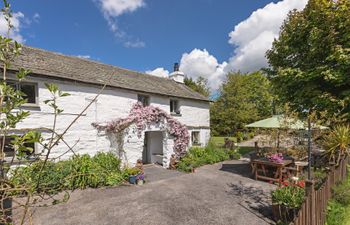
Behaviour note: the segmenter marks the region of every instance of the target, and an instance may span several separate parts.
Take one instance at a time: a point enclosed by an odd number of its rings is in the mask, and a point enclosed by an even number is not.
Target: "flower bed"
[[[43,193],[54,194],[64,190],[84,189],[89,187],[94,188],[105,186],[112,186],[117,185],[127,180],[129,175],[130,169],[126,168],[121,170],[120,161],[113,153],[99,153],[92,157],[88,155],[77,155],[68,160],[62,161],[56,163],[48,161],[42,172],[41,176],[39,172],[41,169],[44,162],[40,161],[34,163],[29,166],[16,168],[11,173],[11,182],[19,186],[22,184],[33,187],[33,191],[36,190],[35,194]],[[22,193],[13,193],[17,195]],[[39,188],[35,188],[38,184]]]
[[[275,220],[285,222],[292,221],[296,215],[304,200],[305,196],[305,181],[292,181],[286,180],[282,182],[282,187],[272,191],[272,209]]]

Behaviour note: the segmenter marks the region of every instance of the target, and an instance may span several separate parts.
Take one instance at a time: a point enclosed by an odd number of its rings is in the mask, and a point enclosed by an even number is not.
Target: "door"
[[[143,164],[147,164],[150,163],[149,160],[150,157],[149,156],[148,140],[149,133],[147,132],[146,132],[145,131],[144,144],[142,155],[142,160]]]

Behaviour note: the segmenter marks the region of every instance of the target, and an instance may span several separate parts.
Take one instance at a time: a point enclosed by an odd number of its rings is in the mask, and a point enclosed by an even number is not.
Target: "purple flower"
[[[267,157],[269,160],[269,161],[277,163],[283,163],[283,155],[280,153],[275,153],[277,154],[273,154]]]
[[[143,173],[139,174],[136,176],[137,181],[138,180],[144,180],[144,178],[145,178]]]

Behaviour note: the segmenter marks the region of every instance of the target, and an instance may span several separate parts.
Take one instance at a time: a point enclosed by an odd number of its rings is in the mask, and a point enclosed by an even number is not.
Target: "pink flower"
[[[184,155],[186,151],[187,147],[189,143],[189,135],[187,127],[175,119],[173,117],[163,110],[153,106],[144,106],[139,102],[134,104],[127,118],[121,118],[110,121],[105,125],[103,125],[96,123],[91,124],[98,130],[101,131],[103,130],[107,132],[113,133],[117,133],[121,132],[128,127],[133,123],[135,123],[137,130],[138,135],[140,138],[145,127],[154,123],[164,122],[167,126],[167,130],[170,134],[174,136],[174,151],[179,158]]]

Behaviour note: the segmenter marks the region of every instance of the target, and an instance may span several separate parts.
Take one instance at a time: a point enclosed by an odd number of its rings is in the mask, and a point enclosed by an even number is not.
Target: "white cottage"
[[[63,131],[83,109],[100,91],[102,86],[106,83],[107,87],[93,104],[73,126],[65,136],[63,140],[73,147],[76,153],[92,155],[100,151],[112,151],[119,155],[126,164],[134,165],[137,159],[142,159],[144,163],[160,163],[166,168],[169,164],[169,158],[173,153],[174,139],[165,128],[166,124],[156,123],[149,125],[138,136],[132,125],[125,131],[121,144],[114,135],[97,131],[91,124],[97,122],[103,122],[127,117],[132,107],[136,102],[140,101],[145,105],[151,105],[165,111],[182,123],[186,125],[191,139],[189,145],[205,146],[210,138],[210,127],[209,100],[203,96],[184,85],[184,74],[178,70],[178,65],[176,65],[174,71],[169,78],[161,78],[89,60],[68,56],[31,47],[23,47],[22,55],[18,57],[13,65],[14,69],[22,67],[33,71],[24,83],[19,83],[15,80],[11,81],[27,95],[28,102],[24,107],[32,113],[29,118],[19,124],[16,130],[11,132],[19,135],[26,129],[41,129],[45,135],[49,135],[45,128],[51,128],[53,123],[53,114],[51,109],[42,102],[51,97],[44,83],[56,83],[62,91],[68,92],[70,96],[61,98],[58,104],[64,111],[58,118],[57,131]],[[65,144],[61,143],[51,152],[51,157],[68,158],[71,154],[63,154],[68,150]],[[40,146],[34,146],[36,152],[41,152]],[[11,149],[6,149],[6,154],[11,156]]]

